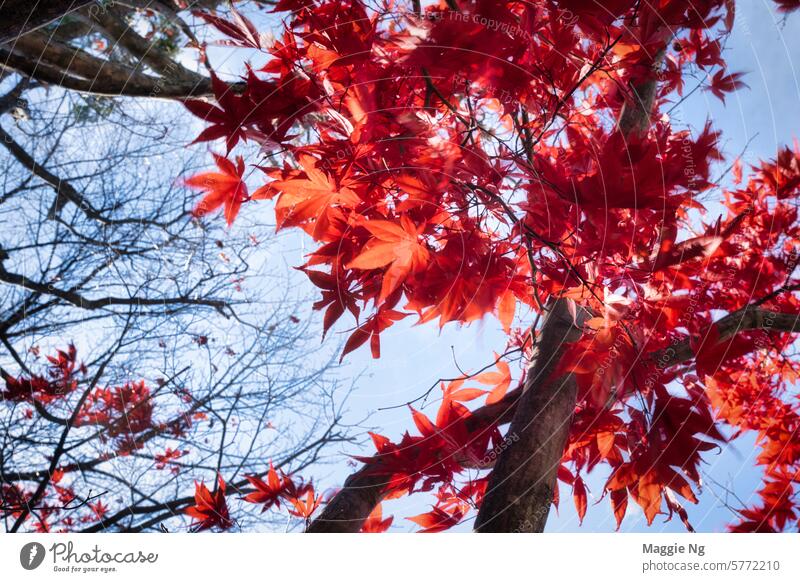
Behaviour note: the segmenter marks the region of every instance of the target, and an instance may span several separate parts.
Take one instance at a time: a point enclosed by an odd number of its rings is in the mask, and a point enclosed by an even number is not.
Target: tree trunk
[[[490,478],[486,494],[475,524],[475,530],[479,532],[543,532],[553,498],[557,472],[568,437],[577,395],[577,386],[573,374],[551,379],[551,373],[561,359],[566,344],[579,340],[587,311],[576,306],[574,319],[568,308],[568,300],[560,298],[552,303],[541,332],[525,389],[504,442],[511,443],[500,455]],[[666,53],[663,48],[654,55],[650,65],[651,75],[631,89],[632,96],[623,108],[618,123],[618,130],[625,136],[643,136],[650,126],[651,112],[657,92],[658,70]]]
[[[538,340],[532,364],[525,382],[525,387],[505,439],[509,447],[500,454],[489,481],[486,494],[476,521],[475,530],[479,532],[543,532],[552,500],[557,471],[568,438],[577,392],[576,382],[572,374],[553,377],[554,372],[568,344],[580,339],[586,311],[576,306],[574,319],[570,309],[571,300],[560,298],[551,303]]]
[[[388,477],[371,474],[366,468],[351,475],[346,481],[342,489],[336,496],[336,502],[327,504],[321,514],[309,524],[305,533],[358,533],[369,515],[381,501]]]
[[[347,478],[343,486],[328,502],[321,513],[307,526],[306,533],[355,533],[360,531],[365,520],[386,495],[386,485],[391,475],[384,473],[376,472],[375,467],[380,465],[381,458],[379,453],[372,461]],[[507,424],[510,420],[514,409],[521,395],[521,388],[515,388],[507,393],[500,401],[476,409],[466,421],[466,429],[475,433],[486,430],[490,426]]]
[[[13,41],[20,35],[46,25],[66,15],[92,3],[92,0],[49,0],[45,1],[19,0],[4,0],[0,5],[0,44]]]

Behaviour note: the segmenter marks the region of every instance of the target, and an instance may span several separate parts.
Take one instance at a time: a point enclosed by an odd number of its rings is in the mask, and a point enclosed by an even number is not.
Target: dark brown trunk
[[[364,522],[372,511],[381,501],[386,482],[386,477],[369,474],[365,468],[353,474],[346,480],[343,488],[335,496],[335,502],[328,503],[322,512],[306,529],[306,533],[356,533],[360,531]]]
[[[574,319],[569,306],[570,300],[561,298],[551,304],[538,339],[532,367],[528,373],[524,390],[504,441],[508,446],[500,455],[490,478],[486,494],[476,520],[475,530],[479,532],[543,532],[552,501],[557,472],[568,437],[578,388],[572,374],[552,376],[568,344],[580,338],[585,311],[577,306]]]
[[[44,1],[22,0],[4,0],[0,5],[0,44],[13,41],[20,35],[30,31],[35,30],[85,6],[92,4],[92,0],[50,0]]]

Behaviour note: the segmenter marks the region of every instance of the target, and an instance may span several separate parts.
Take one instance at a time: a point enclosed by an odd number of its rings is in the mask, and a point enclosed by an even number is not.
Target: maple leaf
[[[341,208],[352,208],[360,202],[358,195],[350,187],[346,181],[340,185],[325,172],[316,167],[317,161],[310,155],[300,155],[298,161],[304,175],[282,180],[276,180],[268,184],[269,191],[280,193],[275,209],[281,229],[291,226],[300,226],[316,240],[324,240],[325,234],[335,222],[343,217]]]
[[[713,76],[710,83],[705,89],[712,92],[712,94],[718,98],[724,103],[726,95],[743,87],[749,86],[741,80],[743,73],[738,73],[728,74],[724,69],[720,69]]]
[[[380,357],[380,334],[396,322],[405,318],[409,315],[395,310],[381,309],[376,315],[372,316],[352,333],[345,344],[341,355],[340,360],[347,354],[369,341],[373,357],[377,359]]]
[[[388,266],[383,275],[381,290],[378,299],[379,303],[383,301],[400,286],[408,275],[423,268],[427,263],[430,255],[428,249],[419,239],[425,225],[418,227],[407,217],[402,215],[399,225],[393,222],[382,220],[361,221],[361,225],[374,236],[364,247],[361,253],[348,264],[345,268],[366,270],[381,269]]]
[[[194,11],[193,14],[201,18],[219,30],[220,32],[235,40],[223,40],[215,43],[224,46],[232,46],[248,48],[261,49],[269,42],[269,36],[259,32],[255,25],[248,19],[231,6],[229,9],[233,17],[233,22],[229,21],[213,14],[201,11]]]
[[[0,370],[5,386],[0,395],[4,401],[32,401],[44,394],[56,391],[51,389],[51,383],[45,378],[35,375],[29,378],[21,377],[15,378],[9,374],[4,370]]]
[[[443,393],[443,397],[444,401],[461,402],[468,402],[476,399],[486,394],[486,391],[475,388],[461,388],[464,382],[463,380],[458,380],[450,382],[446,386],[443,382],[441,386]]]
[[[186,186],[207,192],[206,194],[193,211],[194,216],[201,217],[224,206],[224,213],[227,224],[231,225],[239,211],[241,204],[249,199],[248,189],[242,178],[246,166],[241,156],[237,157],[236,165],[223,156],[214,154],[214,159],[220,172],[206,172],[195,175],[185,180]]]
[[[302,268],[312,283],[322,291],[322,297],[312,306],[316,310],[326,308],[323,320],[323,337],[344,312],[346,308],[357,318],[360,312],[355,298],[348,290],[348,282],[343,278],[340,270],[335,271],[337,276],[319,271]]]
[[[245,140],[247,135],[246,127],[252,113],[252,105],[248,97],[236,94],[233,87],[218,78],[212,70],[211,75],[211,82],[217,105],[198,99],[184,99],[183,104],[192,114],[211,124],[192,143],[211,141],[224,137],[226,141],[227,153],[231,151],[240,140]]]
[[[374,357],[380,356],[380,334],[412,313],[421,323],[469,323],[494,313],[513,347],[523,350],[530,335],[512,328],[521,302],[541,315],[544,302],[561,299],[590,313],[579,340],[565,347],[553,373],[571,375],[578,385],[564,457],[549,460],[570,487],[581,522],[588,508],[585,476],[601,463],[613,469],[605,489],[619,530],[631,497],[651,523],[662,510],[690,524],[677,495],[695,503],[702,457],[723,441],[722,424],[736,434],[755,431],[765,480],[758,505],[742,510],[739,530],[782,530],[797,517],[796,503],[784,497],[782,472],[796,470],[800,447],[794,445],[796,407],[784,387],[798,378],[796,367],[775,357],[792,341],[786,330],[730,330],[722,340],[711,317],[763,305],[786,314],[798,311],[794,282],[800,176],[797,148],[780,150],[776,159],[755,164],[747,182],[734,164],[735,191],[725,191],[711,171],[724,160],[718,132],[709,120],[698,135],[672,127],[669,114],[695,67],[710,73],[706,89],[722,100],[744,85],[741,73],[728,74],[721,46],[735,19],[733,1],[639,3],[632,0],[560,0],[543,10],[538,5],[479,2],[463,9],[497,27],[445,18],[445,6],[428,6],[425,16],[398,28],[379,25],[380,11],[357,0],[280,0],[275,11],[291,11],[282,39],[267,50],[271,59],[256,73],[250,65],[235,88],[212,77],[217,106],[190,99],[188,107],[210,121],[201,139],[254,140],[265,152],[281,146],[277,167],[262,168],[270,181],[247,199],[273,199],[278,228],[300,228],[317,242],[302,267],[321,296],[313,308],[324,310],[323,335],[349,310],[357,323],[346,340],[342,357],[368,342]],[[460,520],[486,491],[471,479],[459,493],[466,469],[487,468],[502,449],[497,423],[482,420],[508,393],[512,376],[507,363],[497,361],[496,368],[471,378],[488,390],[465,386],[466,377],[442,384],[442,400],[435,420],[412,408],[411,419],[418,434],[404,433],[397,443],[373,433],[376,454],[363,459],[366,473],[385,479],[384,495],[391,497],[439,488],[434,510],[416,518],[426,532]],[[295,513],[307,519],[317,498],[269,473],[252,481],[251,500],[267,507],[289,499]],[[233,20],[206,19],[235,45],[264,50],[257,27],[234,12]],[[702,224],[711,202],[729,211],[713,226]],[[213,191],[206,198],[216,209],[230,198]],[[676,342],[692,347],[695,366],[684,357]],[[797,9],[797,0],[777,0],[780,11]],[[536,344],[536,358],[548,358],[553,348]],[[29,386],[7,382],[19,400]],[[485,395],[481,412],[466,407]],[[627,127],[631,112],[639,118],[633,131]]]
[[[509,334],[511,330],[511,325],[513,322],[517,304],[517,300],[512,290],[509,290],[502,294],[498,304],[497,313],[498,311],[498,317],[506,334]]]
[[[293,507],[288,512],[293,515],[308,520],[320,505],[321,501],[321,497],[317,497],[313,489],[308,487],[304,500],[302,497],[293,497],[289,499]]]
[[[434,533],[447,530],[459,524],[464,517],[462,511],[458,509],[451,514],[438,507],[433,507],[430,512],[407,518],[405,518],[424,528],[418,533]]]
[[[80,374],[86,374],[86,368],[84,364],[79,364],[77,360],[77,348],[72,344],[65,350],[56,350],[56,356],[48,355],[46,359],[49,363],[45,375],[34,374],[27,378],[23,376],[14,377],[0,367],[0,377],[5,382],[5,387],[0,393],[3,400],[37,402],[48,404],[66,397],[78,387],[77,380]]]
[[[610,500],[616,523],[616,530],[618,531],[624,518],[627,508],[628,493],[626,489],[618,489],[610,491]]]
[[[164,453],[154,455],[155,465],[156,469],[164,469],[175,460],[180,458],[189,452],[185,450],[174,450],[169,447],[167,447]],[[180,470],[178,466],[173,466],[172,471],[176,473]]]
[[[194,519],[193,531],[198,531],[210,529],[217,527],[223,530],[231,528],[234,524],[233,520],[230,518],[225,496],[226,485],[220,474],[216,491],[210,491],[203,482],[195,482],[195,505],[186,509],[185,513]]]
[[[578,513],[579,521],[582,524],[584,518],[586,513],[587,505],[587,494],[585,485],[581,477],[577,475],[573,482],[573,497],[577,513]]]
[[[93,514],[94,519],[101,520],[106,516],[109,511],[109,507],[100,500],[93,503],[89,503],[89,506]]]
[[[648,525],[652,524],[655,517],[660,512],[662,487],[657,475],[654,471],[648,471],[639,478],[636,488],[631,492],[635,500],[641,507],[645,515]]]
[[[251,485],[256,488],[256,491],[247,495],[243,499],[248,502],[263,504],[262,508],[262,512],[274,506],[279,507],[281,498],[283,491],[283,483],[271,464],[270,468],[266,476],[266,482],[255,476],[246,476],[246,478]]]
[[[393,515],[383,519],[382,515],[382,508],[380,502],[366,519],[361,529],[361,533],[382,533],[388,530],[393,521]]]
[[[694,533],[695,531],[689,520],[688,513],[684,507],[675,497],[668,488],[664,492],[664,497],[669,513],[667,519],[668,522],[672,517],[673,513],[677,513],[686,528],[689,532]]]
[[[310,485],[306,485],[298,487],[289,475],[283,474],[279,474],[270,463],[270,467],[266,475],[266,481],[256,476],[246,476],[246,478],[256,490],[242,498],[246,501],[251,503],[262,504],[262,512],[273,507],[280,507],[281,500],[290,500],[293,504],[295,500],[304,493],[310,490]]]
[[[508,390],[511,382],[511,373],[509,364],[500,360],[498,354],[495,353],[497,372],[484,372],[474,377],[474,380],[480,383],[494,386],[486,400],[486,404],[492,404],[501,400]]]
[[[101,440],[118,437],[117,444],[119,452],[127,454],[141,448],[140,434],[153,427],[153,416],[154,404],[150,390],[142,380],[138,382],[130,382],[118,387],[97,388],[88,395],[75,420],[75,426],[96,425],[106,427]]]

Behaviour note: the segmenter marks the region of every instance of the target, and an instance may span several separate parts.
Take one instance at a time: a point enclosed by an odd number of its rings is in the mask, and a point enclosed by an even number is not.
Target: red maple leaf
[[[587,493],[585,485],[582,478],[580,476],[576,476],[573,483],[573,497],[577,513],[579,518],[579,522],[582,523],[586,513],[587,507]]]
[[[246,166],[241,156],[237,156],[236,166],[226,158],[217,154],[213,154],[217,166],[221,172],[206,172],[195,175],[185,180],[186,185],[206,192],[206,194],[193,210],[193,214],[199,218],[224,206],[224,214],[228,225],[232,224],[240,208],[242,203],[250,199],[247,187],[242,178]]]
[[[262,49],[269,41],[269,36],[259,32],[255,25],[248,19],[231,6],[229,9],[234,21],[227,20],[216,15],[201,11],[194,11],[193,14],[201,18],[216,28],[223,34],[234,40],[223,40],[215,43],[224,46],[232,46],[257,49]]]
[[[246,478],[256,490],[242,498],[246,501],[252,503],[263,504],[262,512],[274,506],[279,508],[281,500],[293,501],[312,490],[311,484],[297,483],[290,476],[275,470],[270,462],[270,467],[266,475],[266,481],[256,476],[246,476]]]
[[[402,27],[382,26],[380,10],[359,0],[281,0],[276,10],[293,9],[281,40],[265,50],[257,27],[234,13],[233,20],[207,19],[235,45],[266,51],[271,59],[258,70],[248,66],[235,94],[215,77],[216,106],[191,100],[189,107],[211,121],[202,139],[253,140],[266,152],[280,144],[279,160],[260,168],[268,177],[262,189],[248,198],[240,168],[225,171],[228,187],[207,189],[203,212],[225,205],[229,223],[245,199],[272,199],[278,228],[298,228],[315,242],[302,267],[321,296],[313,307],[324,312],[323,335],[348,311],[355,321],[341,356],[368,344],[374,357],[380,356],[382,334],[403,318],[464,324],[495,314],[521,358],[549,358],[554,348],[538,343],[549,301],[568,299],[574,320],[578,310],[591,314],[547,370],[558,376],[571,375],[577,385],[563,458],[549,459],[571,491],[581,522],[589,508],[585,476],[602,463],[613,471],[606,485],[618,529],[632,498],[650,523],[661,513],[678,516],[690,528],[688,514],[676,496],[695,502],[703,456],[724,440],[720,426],[758,434],[757,462],[768,476],[756,507],[744,508],[740,530],[783,529],[796,520],[795,502],[782,495],[775,471],[796,471],[800,450],[795,444],[797,406],[785,386],[797,381],[797,367],[781,358],[796,329],[783,320],[797,309],[796,259],[800,155],[787,147],[772,161],[752,165],[749,180],[733,165],[735,189],[728,191],[715,169],[725,166],[719,131],[709,122],[697,131],[675,127],[669,120],[687,80],[698,69],[709,76],[706,89],[722,100],[745,85],[741,73],[728,73],[721,48],[734,23],[734,1],[660,2],[569,0],[539,4],[478,2],[460,6],[461,19],[445,4],[430,6]],[[386,478],[382,494],[391,497],[439,488],[434,510],[415,518],[425,531],[437,531],[459,521],[484,493],[467,472],[488,469],[515,443],[501,442],[498,420],[484,421],[487,411],[505,413],[512,376],[507,361],[471,378],[484,386],[466,388],[467,374],[443,384],[442,403],[434,420],[419,410],[410,411],[417,433],[406,432],[395,442],[373,433],[376,454],[366,459],[364,473]],[[271,470],[246,498],[267,508],[288,499],[293,513],[307,519],[320,501],[307,490],[290,493],[280,474]],[[748,330],[713,322],[743,311]],[[769,329],[755,309],[772,309],[782,329]],[[713,196],[724,214],[711,225],[704,218]],[[782,12],[797,9],[797,0],[777,0]],[[365,529],[385,521],[376,513]]]
[[[252,112],[252,105],[246,96],[236,94],[232,87],[220,79],[212,71],[211,76],[212,87],[217,105],[198,99],[186,99],[183,103],[190,112],[210,124],[192,143],[211,141],[224,137],[226,141],[227,152],[230,152],[240,139],[246,139],[246,123]]]
[[[246,478],[256,490],[242,498],[247,502],[263,504],[262,513],[273,506],[280,507],[280,499],[284,494],[284,482],[273,467],[270,463],[270,468],[266,476],[266,482],[256,476],[246,476]]]
[[[347,265],[346,269],[359,269],[363,270],[384,269],[381,288],[378,298],[379,303],[383,301],[400,286],[409,274],[423,268],[427,263],[430,255],[428,250],[419,238],[425,226],[417,227],[407,216],[401,216],[400,224],[382,220],[365,221],[360,224],[374,236],[363,248],[362,252]]]
[[[308,520],[320,505],[321,501],[321,497],[316,496],[312,487],[307,487],[304,499],[301,495],[294,497],[290,497],[289,500],[294,508],[289,510],[289,513],[295,516]]]
[[[217,527],[223,530],[231,528],[234,524],[233,520],[230,518],[225,496],[226,485],[220,474],[218,480],[218,487],[212,492],[201,482],[195,482],[195,504],[185,510],[186,514],[193,518],[194,522],[192,530],[197,531],[210,529]]]
[[[724,103],[727,94],[735,91],[743,87],[749,87],[741,79],[743,73],[736,73],[728,74],[726,70],[722,68],[715,73],[706,89],[712,93]]]
[[[361,529],[361,533],[382,533],[388,530],[393,521],[393,516],[390,516],[385,519],[382,518],[382,508],[380,503],[379,503],[365,521]]]
[[[458,509],[450,513],[438,507],[433,507],[430,512],[407,518],[409,520],[424,528],[418,533],[434,533],[447,530],[459,524],[464,516],[462,511]]]

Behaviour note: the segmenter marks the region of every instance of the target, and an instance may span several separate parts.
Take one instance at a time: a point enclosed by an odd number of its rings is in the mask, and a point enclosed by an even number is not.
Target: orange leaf
[[[516,298],[512,291],[508,290],[501,296],[497,310],[499,319],[503,327],[505,333],[510,333],[511,325],[513,321],[516,309]]]
[[[381,504],[379,503],[365,521],[361,529],[361,533],[382,533],[388,530],[393,521],[393,516],[390,516],[385,519],[382,519],[382,511]]]
[[[511,374],[509,364],[499,360],[496,364],[497,372],[485,372],[474,377],[474,380],[482,384],[494,386],[486,400],[486,404],[492,404],[500,401],[507,392],[511,382]],[[499,355],[495,354],[496,358]]]
[[[224,205],[224,213],[228,225],[232,224],[242,203],[249,199],[247,187],[242,178],[245,167],[243,159],[239,155],[236,166],[226,158],[220,155],[214,154],[215,161],[221,172],[210,172],[198,174],[183,181],[187,186],[207,192],[206,196],[198,203],[193,212],[195,216],[200,217],[216,210]]]
[[[652,524],[655,517],[660,511],[661,505],[661,486],[654,471],[649,471],[639,479],[636,498],[637,502],[642,508],[648,521],[648,525]]]
[[[616,521],[616,529],[619,530],[622,521],[625,515],[628,501],[628,493],[626,489],[621,489],[612,491],[611,490],[610,497],[612,508]]]
[[[577,476],[573,483],[573,498],[581,525],[587,509],[587,494],[584,482],[580,476]]]

